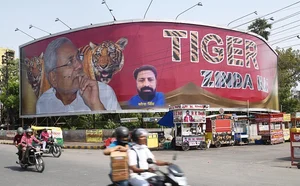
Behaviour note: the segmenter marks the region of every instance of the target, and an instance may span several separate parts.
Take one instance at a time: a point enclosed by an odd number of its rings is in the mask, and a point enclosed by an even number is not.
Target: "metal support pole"
[[[95,114],[93,114],[93,129],[96,129],[96,123],[95,118]]]

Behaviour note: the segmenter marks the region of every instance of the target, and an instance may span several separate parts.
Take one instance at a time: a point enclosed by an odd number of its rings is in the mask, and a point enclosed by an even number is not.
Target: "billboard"
[[[43,38],[24,45],[20,47],[20,101],[20,117],[66,115],[83,113],[116,112],[123,112],[163,110],[167,111],[170,105],[185,104],[209,104],[211,108],[250,108],[278,110],[277,63],[277,55],[261,37],[238,31],[198,24],[161,21],[130,21],[110,24],[96,25],[77,29]]]

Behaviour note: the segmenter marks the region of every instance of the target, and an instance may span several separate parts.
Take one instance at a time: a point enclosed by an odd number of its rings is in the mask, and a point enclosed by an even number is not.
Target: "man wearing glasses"
[[[83,56],[68,38],[62,37],[54,40],[47,46],[44,57],[44,63],[46,76],[52,88],[43,93],[38,100],[36,106],[36,113],[39,114],[61,113],[72,112],[79,112],[103,110],[119,110],[121,109],[116,97],[115,93],[111,87],[107,84],[90,79],[83,71]]]

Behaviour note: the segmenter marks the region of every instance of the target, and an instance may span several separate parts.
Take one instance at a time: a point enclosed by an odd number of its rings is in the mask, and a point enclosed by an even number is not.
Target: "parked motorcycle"
[[[46,145],[45,150],[42,152],[46,154],[51,154],[55,157],[57,158],[61,156],[62,152],[62,148],[57,144],[54,138],[50,137],[47,142]]]
[[[36,170],[41,173],[43,172],[45,168],[45,164],[42,158],[42,156],[43,152],[39,151],[38,151],[36,147],[29,146],[27,147],[28,155],[28,156],[24,158],[24,161],[22,162],[17,161],[16,163],[20,165],[22,169],[27,169],[27,167],[31,166],[35,166]],[[21,160],[22,156],[20,155],[18,155],[18,159]],[[25,151],[24,153],[26,153]]]

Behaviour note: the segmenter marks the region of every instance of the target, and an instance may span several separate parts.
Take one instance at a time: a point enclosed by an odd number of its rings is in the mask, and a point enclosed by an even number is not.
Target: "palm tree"
[[[269,24],[266,19],[262,19],[258,18],[260,19],[256,19],[252,24],[248,26],[248,30],[257,34],[261,36],[267,40],[268,40],[268,38],[270,34],[270,32],[266,30],[272,28],[272,24]]]

